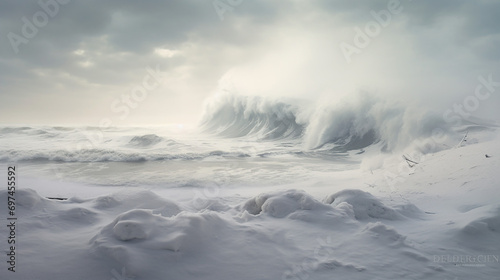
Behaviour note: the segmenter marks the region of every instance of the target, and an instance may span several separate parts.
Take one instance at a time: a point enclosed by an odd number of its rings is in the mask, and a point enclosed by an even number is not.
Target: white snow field
[[[271,183],[279,173],[259,173],[256,184],[250,185],[251,173],[240,174],[234,170],[238,176],[247,176],[247,184],[226,182],[224,190],[203,188],[193,183],[176,188],[94,185],[28,176],[21,163],[17,163],[19,183],[15,193],[17,219],[15,229],[15,274],[7,271],[10,250],[7,237],[11,232],[4,214],[0,231],[3,259],[1,279],[45,280],[93,279],[114,280],[135,279],[202,279],[207,280],[254,279],[439,279],[500,279],[500,137],[489,134],[471,135],[472,139],[465,145],[426,154],[411,168],[399,155],[370,158],[370,151],[360,167],[328,172],[319,172],[305,168],[297,171],[304,177],[278,178],[282,183],[259,185],[264,179]],[[0,191],[0,212],[6,214],[8,194],[6,187]],[[68,200],[56,200],[45,197],[58,196]],[[2,182],[6,182],[6,172],[2,173]],[[288,161],[278,157],[275,162]]]

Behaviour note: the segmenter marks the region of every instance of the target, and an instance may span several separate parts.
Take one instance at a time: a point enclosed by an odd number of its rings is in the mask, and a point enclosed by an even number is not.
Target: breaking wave
[[[312,108],[305,105],[299,106],[260,97],[239,96],[232,94],[218,95],[207,104],[201,124],[202,129],[206,132],[229,138],[250,136],[262,140],[274,140],[286,138],[300,138],[307,149],[331,149],[337,151],[344,151],[360,149],[376,144],[380,145],[380,150],[391,151],[404,148],[417,139],[428,138],[432,136],[433,132],[437,129],[445,135],[451,132],[448,124],[439,115],[429,112],[425,109],[414,108],[376,98],[367,94],[361,94],[342,101],[336,100],[330,104],[316,104]]]
[[[205,132],[214,132],[221,136],[233,138],[234,137],[253,136],[263,140],[270,140],[302,137],[304,130],[304,125],[297,121],[296,113],[298,108],[292,105],[277,101],[272,101],[257,97],[245,97],[234,95],[219,96],[214,102],[207,105],[208,107],[202,123],[202,127]]]

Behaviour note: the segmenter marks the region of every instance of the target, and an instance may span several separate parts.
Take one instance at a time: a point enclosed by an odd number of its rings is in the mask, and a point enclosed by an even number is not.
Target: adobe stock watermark
[[[229,183],[229,173],[228,169],[232,169],[233,165],[229,164],[228,168],[221,171],[217,171],[213,173],[213,180],[214,180],[213,184],[205,184],[202,190],[195,189],[194,192],[193,198],[191,203],[196,210],[209,209],[214,203],[214,199],[215,199],[221,196],[221,192],[223,187]]]
[[[478,83],[477,83],[473,93],[465,97],[461,103],[455,103],[448,109],[443,112],[442,117],[445,123],[446,123],[453,127],[458,127],[462,124],[463,120],[469,118],[476,111],[480,108],[481,103],[489,99],[496,90],[497,87],[500,87],[500,82],[493,81],[493,75],[489,74],[486,79],[484,76],[477,76]],[[411,155],[410,157],[417,162],[421,163],[425,161],[425,155],[421,151],[426,150],[432,151],[436,149],[438,145],[443,145],[445,138],[445,129],[437,127],[433,129],[430,139],[431,141],[416,146],[420,151],[415,151]],[[406,160],[402,160],[398,166],[398,171],[396,174],[386,170],[384,173],[385,180],[393,192],[397,183],[404,183],[407,177],[413,169]]]
[[[374,38],[381,34],[383,28],[389,26],[394,15],[400,14],[404,8],[399,0],[389,0],[387,4],[387,8],[379,11],[370,11],[373,20],[366,23],[363,29],[357,26],[354,29],[355,33],[352,44],[344,42],[340,42],[340,48],[348,64],[351,63],[353,54],[360,54],[362,50],[369,46]]]
[[[413,172],[416,165],[409,164],[407,160],[402,160],[397,167],[397,173],[390,172],[389,170],[384,171],[384,178],[387,184],[392,192],[396,192],[397,188],[396,187],[398,183],[404,183],[407,177]],[[425,155],[418,151],[413,151],[407,158],[411,159],[411,160],[416,162],[421,163],[425,161]]]
[[[135,84],[128,93],[123,94],[111,102],[110,107],[111,112],[118,115],[118,120],[125,120],[129,115],[131,111],[137,109],[141,103],[145,101],[149,96],[150,92],[158,88],[163,82],[163,75],[159,68],[160,66],[156,64],[156,68],[146,67],[146,75],[144,75],[140,83]],[[113,118],[108,117],[106,118],[102,118],[99,123],[98,130],[90,130],[88,129],[83,132],[90,143],[86,146],[92,148],[103,142],[104,136],[103,130],[111,127],[114,123]]]
[[[232,176],[237,169],[242,170],[247,170],[248,167],[241,164],[242,162],[238,159],[233,158],[230,156],[225,160],[229,161],[220,169],[215,171],[212,176],[213,178],[213,183],[204,184],[204,186],[202,190],[195,189],[191,203],[194,208],[198,210],[209,209],[216,201],[216,199],[222,197],[224,189],[233,182],[232,180]],[[244,157],[250,157],[255,156],[258,152],[253,143],[246,141],[240,144],[245,148],[241,148],[241,152]]]
[[[224,19],[224,14],[228,12],[233,12],[235,8],[241,5],[244,1],[245,0],[213,0],[212,4],[220,20],[223,21]]]
[[[84,141],[76,144],[67,150],[72,153],[77,153],[83,150],[95,149],[102,143],[104,142],[104,130],[105,130],[113,126],[116,122],[116,117],[120,120],[124,120],[128,117],[132,110],[139,108],[139,105],[147,99],[152,91],[160,87],[160,86],[164,81],[165,74],[160,71],[160,66],[156,64],[156,68],[146,67],[145,71],[146,73],[140,82],[131,87],[129,91],[112,101],[110,108],[111,112],[118,116],[106,117],[101,119],[98,124],[98,127],[81,129],[81,133],[86,137]],[[53,170],[58,179],[62,178],[61,171],[59,168],[55,167]]]
[[[469,267],[484,267],[488,264],[500,264],[500,255],[433,255],[433,262],[443,264],[452,264],[456,266]]]
[[[61,5],[67,5],[71,0],[39,0],[38,3],[41,9],[36,12],[32,15],[31,20],[24,16],[21,19],[23,24],[21,27],[20,34],[10,32],[6,35],[15,54],[17,54],[20,52],[19,48],[21,44],[28,44],[30,40],[34,38],[38,34],[40,29],[43,28],[48,24],[50,19],[54,18],[60,11]]]
[[[163,80],[161,72],[157,64],[155,69],[148,67],[146,69],[147,74],[142,78],[142,82],[137,84],[131,88],[129,94],[123,94],[112,102],[110,108],[113,113],[120,114],[119,119],[124,121],[128,116],[131,110],[136,109],[140,103],[144,101],[148,96],[150,91],[152,91],[158,88],[162,84]]]
[[[462,124],[462,120],[467,118],[471,116],[473,112],[477,111],[479,109],[481,101],[484,101],[490,98],[492,93],[494,93],[496,87],[500,87],[500,82],[493,81],[492,74],[489,74],[487,78],[481,76],[477,77],[479,82],[474,90],[474,94],[469,95],[464,99],[462,103],[457,104],[453,104],[453,110],[451,109],[446,110],[443,114],[443,119],[448,123],[450,123],[454,126],[459,126]]]

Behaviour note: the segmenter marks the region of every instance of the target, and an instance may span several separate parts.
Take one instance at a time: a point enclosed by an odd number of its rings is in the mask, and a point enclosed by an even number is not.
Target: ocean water
[[[147,186],[159,188],[171,188],[215,186],[227,188],[238,186],[274,186],[302,182],[306,185],[314,184],[315,179],[340,171],[358,169],[362,160],[368,155],[390,153],[403,150],[409,147],[422,153],[449,148],[444,140],[429,149],[428,145],[415,146],[415,142],[425,143],[437,127],[453,144],[460,140],[464,128],[452,130],[439,116],[428,112],[416,111],[373,98],[360,98],[338,105],[311,109],[299,102],[224,94],[217,96],[208,103],[199,125],[188,127],[181,125],[170,125],[149,127],[0,126],[0,163],[21,165],[23,176],[103,186]],[[478,124],[469,124],[469,129]]]
[[[0,161],[5,164],[17,164],[21,168],[23,176],[38,177],[54,180],[68,181],[106,186],[152,186],[168,188],[191,187],[217,184],[218,185],[286,184],[298,180],[307,180],[307,170],[318,172],[331,172],[355,167],[358,161],[350,157],[348,153],[324,150],[309,151],[304,149],[300,139],[287,139],[264,141],[249,137],[227,138],[202,132],[198,130],[171,126],[149,128],[133,127],[107,128],[87,127],[4,127],[0,128],[1,134]]]

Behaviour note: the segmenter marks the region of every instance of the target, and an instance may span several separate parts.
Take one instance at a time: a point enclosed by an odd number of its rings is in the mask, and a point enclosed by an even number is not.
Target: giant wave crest
[[[205,132],[214,132],[219,135],[226,137],[233,137],[254,136],[259,139],[270,140],[288,138],[296,138],[302,136],[304,129],[304,125],[299,122],[296,115],[298,108],[292,105],[278,101],[272,101],[259,97],[255,97],[231,95],[218,96],[213,102],[209,103],[202,122],[202,126]]]
[[[207,103],[201,124],[202,129],[206,132],[229,138],[240,137],[251,137],[263,140],[277,140],[285,138],[300,138],[307,149],[332,149],[338,151],[358,150],[378,143],[383,151],[392,151],[398,149],[403,149],[415,140],[432,137],[434,131],[438,131],[446,136],[451,132],[450,127],[438,114],[432,113],[425,109],[406,106],[366,94],[360,94],[345,100],[334,100],[330,102],[320,102],[316,104],[294,105],[268,98],[251,96],[240,96],[233,94],[224,94],[215,97]]]

